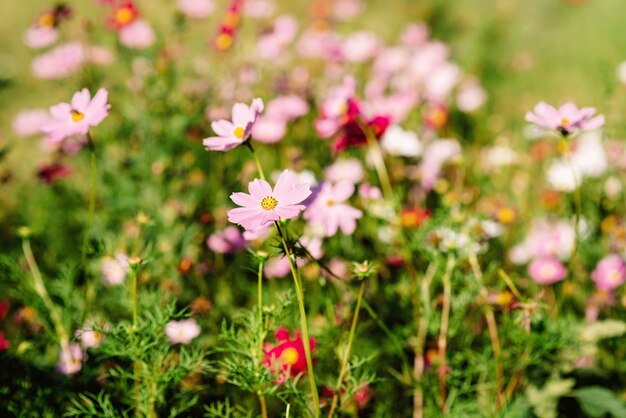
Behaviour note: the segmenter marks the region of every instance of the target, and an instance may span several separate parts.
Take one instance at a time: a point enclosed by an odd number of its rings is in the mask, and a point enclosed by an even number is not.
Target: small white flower
[[[396,124],[387,129],[381,141],[381,146],[388,154],[396,156],[413,157],[418,157],[422,154],[423,146],[416,133],[412,132],[406,131]]]

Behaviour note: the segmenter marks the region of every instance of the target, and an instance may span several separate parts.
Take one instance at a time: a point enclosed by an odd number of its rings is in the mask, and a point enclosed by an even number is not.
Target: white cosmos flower
[[[382,139],[381,144],[382,148],[390,155],[408,157],[418,157],[422,154],[423,146],[416,133],[412,132],[406,131],[396,124],[387,129]]]

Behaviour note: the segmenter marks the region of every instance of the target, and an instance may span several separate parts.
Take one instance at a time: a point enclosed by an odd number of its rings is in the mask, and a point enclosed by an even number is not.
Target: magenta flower
[[[100,88],[92,100],[89,92],[86,88],[78,92],[76,92],[72,98],[71,104],[65,103],[61,103],[51,107],[50,112],[54,121],[46,124],[41,127],[42,131],[48,134],[50,139],[54,141],[59,141],[70,136],[87,134],[90,127],[97,126],[108,114],[108,110],[111,105],[107,103],[108,95],[107,89]]]
[[[567,270],[557,258],[551,257],[547,258],[542,258],[536,259],[529,265],[528,270],[530,277],[536,282],[543,285],[547,285],[555,283],[564,279],[567,275]]]
[[[203,139],[203,144],[208,150],[223,151],[229,150],[243,143],[249,139],[252,129],[257,119],[258,115],[262,112],[264,107],[263,102],[260,98],[256,98],[252,102],[250,106],[242,103],[236,103],[232,109],[232,122],[224,119],[212,122],[211,127],[218,136]]]
[[[576,105],[571,102],[566,103],[557,109],[543,102],[539,102],[535,107],[533,111],[527,113],[525,119],[542,129],[555,131],[564,136],[567,136],[578,130],[583,131],[595,130],[604,125],[605,121],[604,115],[593,116],[596,112],[596,108],[588,107],[578,109]]]
[[[329,183],[323,183],[323,184],[313,203],[308,207],[305,213],[305,219],[313,225],[319,225],[323,227],[324,234],[329,237],[335,235],[339,228],[346,235],[352,234],[356,228],[356,219],[362,218],[362,211],[352,207],[345,202],[351,197],[355,190],[355,185],[345,180],[334,185]]]
[[[592,280],[596,283],[596,287],[600,290],[609,292],[612,291],[621,285],[626,281],[626,265],[621,257],[615,254],[611,254],[602,259],[598,264],[592,274]]]
[[[296,218],[305,207],[302,203],[311,193],[309,185],[305,183],[299,183],[296,174],[286,169],[280,175],[273,190],[266,180],[254,179],[248,186],[249,194],[239,192],[231,194],[231,200],[241,207],[228,211],[228,217],[229,221],[240,225],[249,231],[256,231],[281,218],[287,219]]]

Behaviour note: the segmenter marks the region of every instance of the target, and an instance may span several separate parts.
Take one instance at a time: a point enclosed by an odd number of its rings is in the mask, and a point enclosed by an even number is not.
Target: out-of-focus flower
[[[57,365],[57,370],[61,373],[67,375],[71,375],[75,374],[80,370],[82,366],[82,362],[84,355],[81,346],[77,343],[72,343],[67,347],[62,348],[60,355],[59,361]]]
[[[48,52],[35,58],[32,63],[32,72],[37,78],[46,79],[58,79],[66,77],[75,73],[82,68],[86,60],[86,55],[85,48],[78,42],[72,42],[60,45]]]
[[[586,131],[598,129],[604,125],[605,121],[604,115],[593,116],[596,112],[595,108],[589,107],[578,109],[576,105],[571,102],[566,103],[557,109],[543,102],[539,102],[535,107],[533,111],[526,114],[526,121],[534,124],[541,129],[557,132],[563,136],[567,136],[576,131]]]
[[[279,328],[275,334],[276,339],[279,344],[272,348],[268,346],[264,347],[265,357],[262,363],[273,373],[277,374],[277,383],[282,384],[290,377],[294,377],[307,372],[307,366],[304,343],[300,335],[296,334],[295,338],[291,338],[287,329],[283,328]],[[316,344],[315,340],[311,338],[309,342],[310,351],[313,352]]]
[[[4,333],[5,332],[0,331],[0,351],[6,351],[10,346],[10,341],[5,338]]]
[[[516,152],[510,147],[503,145],[495,145],[495,146],[487,148],[482,151],[481,160],[484,167],[488,170],[495,170],[501,167],[509,166],[515,164],[519,158]]]
[[[59,141],[67,137],[78,135],[84,135],[88,133],[90,127],[97,126],[108,114],[108,110],[111,105],[107,103],[108,95],[107,89],[100,88],[92,99],[88,90],[86,88],[73,94],[71,104],[65,103],[61,103],[51,107],[50,112],[54,121],[43,125],[40,130],[48,134],[49,138],[54,141]]]
[[[129,24],[122,27],[118,32],[120,43],[128,48],[135,49],[145,49],[150,47],[155,41],[155,35],[150,25],[146,20],[138,19]]]
[[[60,4],[54,8],[46,11],[41,14],[34,23],[27,31],[24,37],[24,41],[27,46],[34,49],[44,48],[52,44],[58,39],[59,33],[57,29],[62,20],[71,17],[71,10],[67,5]]]
[[[165,333],[169,341],[173,344],[182,344],[187,345],[195,338],[200,335],[201,329],[194,318],[187,319],[176,321],[172,320],[166,324]]]
[[[260,37],[256,47],[258,55],[262,58],[267,59],[272,59],[278,56],[286,46],[292,43],[297,31],[297,22],[295,18],[291,16],[285,15],[277,18],[271,31]]]
[[[341,133],[332,144],[332,148],[334,152],[338,152],[350,147],[363,145],[367,144],[367,140],[368,132],[364,132],[369,129],[369,133],[378,141],[385,133],[390,121],[390,117],[386,116],[377,116],[369,120],[365,120],[359,123],[356,119],[352,121],[344,126]]]
[[[44,109],[23,110],[14,117],[12,125],[15,132],[20,136],[25,137],[34,135],[41,132],[41,126],[50,121],[50,117],[49,112]]]
[[[626,85],[626,60],[618,65],[616,73],[617,73],[617,77],[618,79],[621,83]]]
[[[364,183],[359,186],[358,191],[359,196],[365,201],[378,200],[382,198],[382,193],[379,187],[373,186],[369,183]]]
[[[236,103],[232,109],[232,122],[224,119],[212,122],[211,127],[218,136],[203,139],[203,144],[208,150],[227,151],[243,143],[249,139],[254,125],[259,115],[263,110],[264,107],[262,99],[258,98],[253,100],[250,106],[242,103]]]
[[[513,247],[509,253],[509,257],[514,264],[524,264],[533,259],[555,257],[561,260],[567,260],[573,252],[575,240],[575,233],[573,225],[569,221],[562,220],[555,222],[550,222],[544,219],[533,220],[531,228],[523,242]]]
[[[72,169],[68,166],[63,164],[57,163],[52,164],[44,165],[38,168],[37,173],[37,177],[46,184],[51,184],[69,176],[72,174]]]
[[[192,303],[190,308],[192,313],[199,315],[205,315],[213,308],[213,304],[210,300],[203,296],[198,296]]]
[[[264,180],[256,179],[249,183],[249,194],[239,192],[231,194],[231,200],[238,205],[243,207],[233,209],[228,212],[229,221],[239,224],[247,230],[254,231],[282,218],[289,219],[297,217],[301,211],[306,207],[301,204],[311,193],[309,185],[304,183],[299,183],[296,174],[286,169],[281,174],[276,183],[274,189]]]
[[[447,124],[449,115],[446,107],[442,105],[436,104],[430,104],[425,108],[424,113],[424,123],[427,128],[434,130],[440,130]]]
[[[348,21],[356,17],[364,11],[365,6],[362,0],[336,0],[332,2],[332,10],[333,16],[342,21]]]
[[[387,129],[381,141],[381,146],[388,154],[396,156],[413,157],[417,157],[421,155],[423,149],[423,145],[418,138],[417,133],[406,131],[399,126],[393,125]]]
[[[76,336],[80,338],[83,347],[88,348],[95,348],[99,346],[103,340],[104,336],[101,332],[93,330],[93,326],[90,324],[85,324],[81,330],[76,331]]]
[[[556,161],[551,164],[546,173],[547,182],[556,190],[566,192],[571,192],[581,185],[581,177],[580,170],[576,167],[571,165],[564,161]]]
[[[422,187],[426,190],[431,190],[437,180],[444,165],[448,162],[460,156],[462,151],[460,145],[456,140],[450,139],[440,139],[432,142],[426,147],[422,157],[422,162],[420,166],[421,181]]]
[[[431,217],[431,213],[428,209],[420,208],[408,208],[401,211],[400,217],[401,225],[405,228],[416,228],[422,225],[425,221]]]
[[[350,158],[348,159],[341,159],[337,160],[331,165],[326,168],[324,172],[324,178],[331,183],[336,183],[342,181],[348,181],[355,184],[361,181],[364,177],[365,173],[361,163],[357,158]]]
[[[123,283],[129,270],[128,257],[125,253],[118,253],[114,256],[116,257],[104,256],[101,262],[101,269],[105,285],[110,286],[119,285]]]
[[[249,0],[245,2],[244,13],[247,16],[259,19],[265,19],[270,17],[274,14],[276,7],[275,0]]]
[[[230,226],[221,231],[213,233],[207,240],[207,245],[213,252],[229,254],[241,251],[246,246],[245,240],[239,229],[233,226]]]
[[[362,217],[361,211],[345,203],[352,195],[355,190],[354,184],[348,181],[343,181],[333,185],[327,182],[323,183],[313,202],[309,205],[304,214],[305,219],[313,226],[318,225],[323,226],[325,235],[328,237],[335,235],[339,228],[346,235],[352,234],[356,228],[356,220]]]
[[[212,14],[215,9],[215,0],[177,0],[177,5],[179,10],[188,17],[195,19],[202,19],[207,17]]]
[[[220,51],[226,51],[230,49],[234,42],[234,38],[236,34],[241,18],[241,14],[244,4],[244,0],[231,0],[231,2],[226,13],[221,22],[218,33],[213,42],[213,46]]]
[[[529,276],[536,282],[543,285],[548,285],[563,280],[567,275],[567,270],[557,258],[551,257],[546,258],[539,258],[532,261],[528,268]]]
[[[487,99],[487,95],[484,89],[476,82],[461,86],[460,90],[457,95],[457,105],[460,110],[467,113],[473,112],[483,106]]]
[[[376,34],[370,31],[357,31],[350,34],[342,43],[342,51],[344,59],[350,62],[362,63],[376,56],[379,51],[382,47],[382,42]]]
[[[595,283],[597,288],[600,290],[609,292],[612,291],[623,284],[626,280],[626,264],[620,256],[613,254],[611,254],[602,259],[598,264],[592,274],[592,279]]]
[[[105,3],[112,6],[112,12],[108,19],[108,23],[113,27],[118,30],[130,25],[138,19],[139,13],[136,6],[132,0],[114,0]]]

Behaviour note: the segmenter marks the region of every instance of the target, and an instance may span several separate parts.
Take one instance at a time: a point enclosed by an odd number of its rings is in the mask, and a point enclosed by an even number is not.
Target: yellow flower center
[[[608,282],[614,285],[620,284],[619,283],[621,276],[619,271],[614,269],[608,273]]]
[[[289,347],[282,352],[281,356],[281,360],[283,364],[289,365],[293,365],[298,361],[299,357],[298,351],[294,348],[293,347]]]
[[[132,20],[134,16],[132,11],[130,8],[124,7],[125,8],[121,8],[116,12],[115,16],[115,20],[121,25],[129,24]]]
[[[216,39],[215,42],[215,46],[218,50],[223,51],[228,50],[231,46],[233,42],[233,37],[229,34],[225,33],[221,33]]]
[[[498,221],[504,224],[508,224],[512,223],[515,219],[516,215],[514,210],[513,209],[508,207],[504,207],[499,210],[497,214]]]
[[[237,137],[238,139],[242,139],[244,135],[245,131],[244,128],[240,127],[236,127],[233,132],[236,138]]]
[[[45,13],[40,17],[38,21],[38,25],[42,27],[53,27],[55,24],[55,18],[53,13]]]
[[[271,196],[266,196],[268,197],[263,198],[261,202],[261,207],[265,210],[271,210],[275,208],[277,206],[278,202],[275,198]]]
[[[327,206],[333,206],[335,203],[333,199],[328,199],[327,202]]]
[[[74,122],[79,122],[84,118],[84,114],[78,111],[79,110],[72,109],[71,112],[71,117]]]
[[[568,118],[562,118],[561,122],[561,126],[565,127],[569,125],[570,124],[570,120],[569,122]]]

